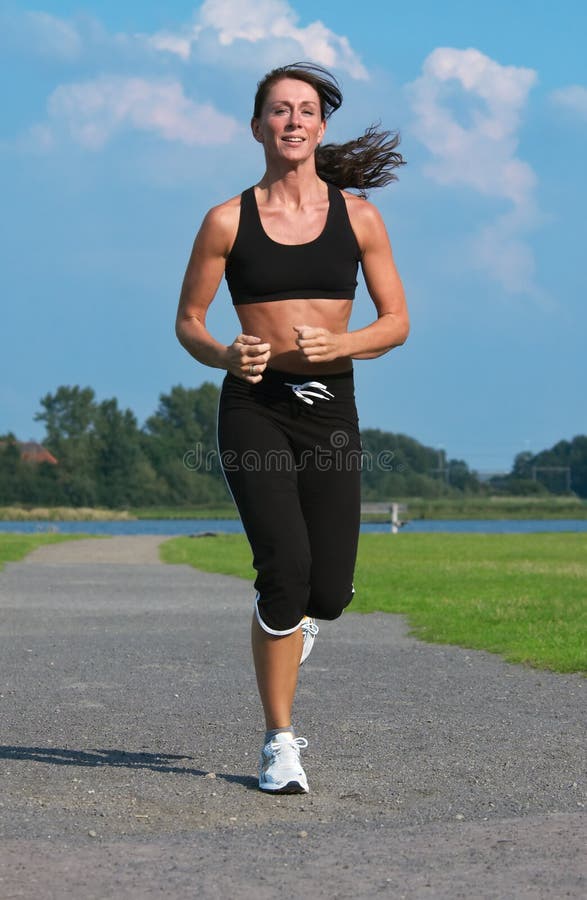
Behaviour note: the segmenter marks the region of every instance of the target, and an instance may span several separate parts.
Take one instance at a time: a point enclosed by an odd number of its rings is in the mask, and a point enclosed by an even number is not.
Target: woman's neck
[[[300,206],[306,203],[316,202],[323,199],[327,191],[326,184],[318,176],[314,167],[300,167],[279,172],[267,170],[256,186],[264,192],[268,203],[274,202],[292,206]]]

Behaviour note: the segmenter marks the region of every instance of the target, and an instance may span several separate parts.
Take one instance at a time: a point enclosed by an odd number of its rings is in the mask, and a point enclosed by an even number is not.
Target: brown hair
[[[315,156],[317,174],[324,180],[340,188],[355,188],[365,197],[367,189],[383,186],[398,178],[392,170],[406,162],[396,149],[400,142],[399,133],[381,130],[379,125],[370,125],[360,137],[341,144],[326,144],[317,148]],[[341,106],[343,99],[339,84],[334,76],[324,68],[311,62],[297,62],[271,70],[258,84],[254,102],[253,117],[259,119],[268,94],[273,85],[285,78],[294,78],[310,84],[316,91],[320,100],[322,118],[326,120]]]

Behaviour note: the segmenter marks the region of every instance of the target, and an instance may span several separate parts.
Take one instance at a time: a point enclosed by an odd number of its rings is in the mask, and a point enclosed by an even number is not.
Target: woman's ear
[[[253,117],[251,120],[250,125],[253,136],[258,142],[263,143],[263,139],[261,130],[259,120]]]

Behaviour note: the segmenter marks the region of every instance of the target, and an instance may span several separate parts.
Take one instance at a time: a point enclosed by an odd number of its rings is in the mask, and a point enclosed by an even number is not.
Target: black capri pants
[[[351,601],[360,521],[360,489],[361,447],[352,371],[315,378],[267,369],[261,382],[253,385],[228,373],[224,380],[219,403],[218,442],[223,470],[253,552],[253,564],[256,570],[256,613],[260,626],[270,634],[285,635],[297,630],[305,614],[320,619],[336,619]]]

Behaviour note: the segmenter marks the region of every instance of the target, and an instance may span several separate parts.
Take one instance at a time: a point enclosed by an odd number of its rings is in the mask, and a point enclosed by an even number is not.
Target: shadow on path
[[[201,769],[172,765],[173,761],[194,759],[190,756],[128,751],[112,749],[102,749],[78,750],[66,748],[55,748],[0,745],[0,759],[30,761],[66,766],[87,767],[96,768],[107,767],[137,769],[147,769],[165,774],[175,774],[205,777],[211,773]],[[258,789],[257,779],[249,775],[237,775],[222,773],[215,773],[217,778],[233,783],[237,783],[249,788]]]

